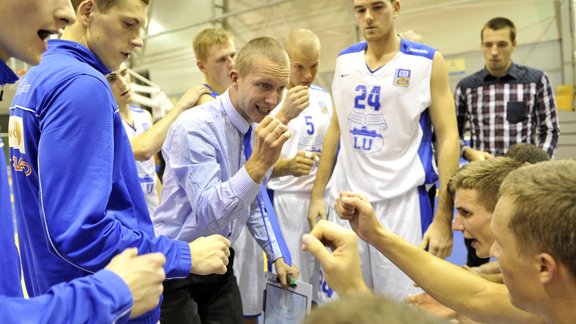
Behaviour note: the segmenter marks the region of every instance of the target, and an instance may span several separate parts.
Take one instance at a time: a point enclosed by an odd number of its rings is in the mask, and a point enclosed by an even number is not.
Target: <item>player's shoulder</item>
[[[323,88],[316,84],[311,84],[310,89],[311,91],[324,93],[328,94],[329,93],[327,89]]]
[[[413,56],[424,57],[431,60],[433,59],[436,52],[436,49],[424,44],[420,43],[413,42],[405,39],[401,39],[400,51],[404,54]]]
[[[351,54],[365,51],[367,47],[367,43],[366,41],[362,41],[352,45],[345,49],[341,51],[340,50],[339,56],[344,56],[348,54]]]
[[[137,113],[141,113],[145,114],[147,111],[143,108],[139,106],[131,105],[130,104],[129,109],[132,111],[130,112]]]

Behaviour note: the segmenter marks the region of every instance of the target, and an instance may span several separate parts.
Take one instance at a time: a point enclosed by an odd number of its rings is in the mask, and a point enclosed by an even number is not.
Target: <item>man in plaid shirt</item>
[[[537,145],[553,157],[558,143],[559,133],[556,104],[548,76],[542,71],[513,63],[510,57],[516,46],[516,30],[513,22],[506,18],[498,17],[492,19],[483,26],[481,33],[481,46],[485,61],[485,68],[465,78],[458,83],[455,94],[455,98],[462,156],[469,161],[481,160],[495,156],[502,156],[507,152],[510,146],[516,143],[528,143]],[[471,139],[469,147],[463,140],[465,125],[470,120]]]

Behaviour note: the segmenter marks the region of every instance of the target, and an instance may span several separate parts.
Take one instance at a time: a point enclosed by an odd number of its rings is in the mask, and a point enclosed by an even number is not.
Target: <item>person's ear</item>
[[[93,0],[86,0],[81,3],[80,4],[78,8],[77,17],[81,22],[83,25],[88,26],[92,23],[96,6]]]
[[[196,64],[198,68],[202,73],[206,73],[206,69],[205,65],[202,61],[198,60],[197,59]]]
[[[536,261],[538,268],[538,275],[540,283],[544,285],[549,283],[558,276],[558,270],[559,272],[558,264],[554,257],[547,253],[541,253],[536,256]]]
[[[394,1],[393,5],[392,3],[393,9],[393,17],[395,20],[398,16],[400,12],[400,1]]]
[[[233,69],[229,74],[229,78],[231,82],[231,86],[235,88],[236,90],[238,87],[239,73],[237,70]]]

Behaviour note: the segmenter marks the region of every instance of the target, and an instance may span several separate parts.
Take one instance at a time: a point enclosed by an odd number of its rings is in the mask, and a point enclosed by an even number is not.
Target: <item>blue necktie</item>
[[[264,211],[266,211],[272,228],[276,238],[285,263],[289,266],[293,265],[291,264],[291,256],[284,239],[272,204],[268,195],[264,182],[261,183],[260,193],[260,197],[257,197],[258,204],[263,218],[264,218]],[[244,153],[247,161],[250,157],[252,153],[251,138],[252,129],[250,126],[247,132],[244,137]],[[264,207],[263,209],[262,199],[264,203]]]

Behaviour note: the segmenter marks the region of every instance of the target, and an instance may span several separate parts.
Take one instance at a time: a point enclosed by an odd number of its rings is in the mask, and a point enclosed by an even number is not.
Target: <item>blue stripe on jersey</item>
[[[318,90],[323,92],[328,93],[328,90],[321,87],[315,84],[312,84],[310,87],[310,89]]]
[[[131,111],[136,112],[142,112],[145,110],[141,107],[130,105],[129,108]]]
[[[418,56],[425,57],[431,60],[433,59],[436,50],[433,48],[423,44],[419,43],[412,42],[405,39],[401,39],[400,51],[405,54]]]
[[[432,148],[432,125],[428,108],[421,114],[420,121],[420,125],[423,133],[422,140],[420,146],[418,150],[418,154],[422,164],[425,174],[425,184],[430,184],[435,183],[438,179],[436,172],[433,167],[433,162],[434,156]]]
[[[358,52],[363,51],[367,48],[367,45],[366,41],[362,41],[362,42],[357,43],[343,50],[339,53],[339,56],[346,54],[354,53]]]
[[[205,82],[204,86],[208,88],[211,92],[209,95],[214,98],[216,98],[219,94],[207,84]]]
[[[418,194],[420,205],[420,210],[422,237],[426,231],[431,223],[433,219],[433,213],[429,197],[424,184],[418,187]]]

